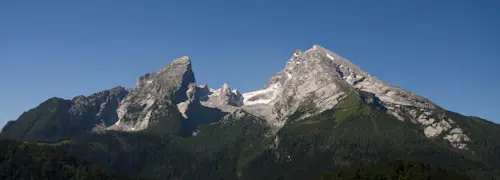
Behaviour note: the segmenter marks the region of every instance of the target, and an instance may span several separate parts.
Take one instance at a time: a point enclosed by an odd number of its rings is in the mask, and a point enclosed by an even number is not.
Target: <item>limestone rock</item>
[[[150,124],[159,123],[157,122],[149,122],[153,117],[173,113],[179,113],[169,111],[170,107],[174,107],[179,103],[186,101],[188,99],[186,92],[189,88],[189,84],[195,83],[194,73],[192,71],[191,62],[189,57],[185,56],[175,60],[167,66],[162,68],[157,72],[149,73],[139,78],[135,86],[131,89],[129,94],[121,103],[117,110],[118,114],[118,122],[108,129],[128,131],[137,131],[146,129]]]

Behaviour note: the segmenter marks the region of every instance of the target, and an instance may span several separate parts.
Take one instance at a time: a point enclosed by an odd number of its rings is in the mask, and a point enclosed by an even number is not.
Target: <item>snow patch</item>
[[[351,73],[346,79],[346,80],[349,84],[354,85],[354,84],[356,80],[354,73]]]
[[[278,91],[280,84],[276,83],[265,89],[255,91],[242,94],[242,95],[244,99],[243,104],[246,105],[264,104],[268,104],[272,101],[277,97]]]

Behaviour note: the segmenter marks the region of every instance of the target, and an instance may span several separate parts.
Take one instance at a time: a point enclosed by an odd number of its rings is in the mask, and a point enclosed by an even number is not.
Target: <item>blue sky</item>
[[[296,49],[304,50],[318,44],[346,58],[378,78],[409,90],[428,98],[444,108],[467,115],[474,115],[500,123],[500,60],[500,3],[495,0],[468,1],[463,0],[375,1],[370,0],[336,1],[274,1],[270,0],[234,1],[188,1],[87,0],[83,1],[25,1],[7,0],[0,3],[0,126],[8,120],[16,119],[22,112],[34,107],[48,98],[56,96],[68,99],[78,95],[86,95],[116,86],[132,87],[138,77],[148,72],[156,71],[178,57],[185,55],[190,56],[198,83],[208,83],[209,87],[218,88],[225,82],[244,92],[261,88],[270,76],[283,69],[286,62]]]

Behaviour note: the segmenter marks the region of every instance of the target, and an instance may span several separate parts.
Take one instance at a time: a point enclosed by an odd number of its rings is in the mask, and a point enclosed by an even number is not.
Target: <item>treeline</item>
[[[429,180],[433,179],[440,180],[470,180],[471,178],[467,175],[455,172],[456,171],[442,169],[438,168],[434,168],[428,165],[416,162],[410,161],[396,161],[392,162],[385,162],[357,167],[343,168],[336,171],[328,174],[324,174],[321,178],[321,180],[391,180]]]
[[[59,150],[49,146],[33,144],[17,141],[5,140],[1,139],[0,142],[0,179],[4,180],[13,179],[48,179],[52,180],[57,179],[129,179],[118,175],[100,166],[79,158],[68,152]]]

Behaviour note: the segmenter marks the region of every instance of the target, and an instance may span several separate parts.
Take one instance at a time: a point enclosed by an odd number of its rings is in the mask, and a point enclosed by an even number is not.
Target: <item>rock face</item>
[[[107,90],[87,96],[77,96],[70,101],[58,98],[52,98],[39,105],[39,106],[22,114],[18,120],[9,122],[2,130],[2,136],[14,139],[24,140],[51,141],[56,141],[67,138],[90,132],[97,126],[107,127],[117,121],[117,114],[116,109],[123,98],[127,95],[127,91],[122,87],[116,87],[110,90]]]
[[[265,104],[274,107],[267,117],[275,121],[276,125],[283,125],[283,121],[300,106],[305,103],[310,103],[316,109],[318,113],[334,107],[345,95],[349,90],[354,89],[372,93],[383,102],[392,106],[400,105],[411,106],[419,108],[435,108],[435,106],[428,100],[412,93],[379,80],[364,71],[349,61],[329,51],[318,45],[314,45],[312,48],[304,52],[297,50],[287,63],[285,69],[272,77],[264,87],[264,89],[244,94],[245,100],[245,105]],[[307,101],[313,98],[312,102]]]
[[[81,116],[89,111],[97,108],[97,112],[95,116],[96,123],[99,123],[107,127],[114,124],[118,120],[118,116],[116,111],[121,101],[125,98],[128,93],[123,87],[116,87],[112,89],[104,91],[91,95],[87,97],[83,96],[78,96],[72,99],[73,104],[69,110],[69,113],[74,116]]]
[[[338,102],[342,100],[349,89],[347,85],[342,78],[342,74],[335,71],[336,62],[327,58],[327,54],[330,53],[315,45],[312,49],[302,52],[298,50],[293,54],[292,58],[288,61],[284,70],[271,77],[264,89],[244,94],[245,100],[245,104],[250,112],[263,112],[262,109],[269,109],[263,114],[259,113],[258,115],[262,116],[269,120],[271,124],[277,127],[282,127],[289,116],[296,112],[299,107],[304,107],[312,110],[317,113],[333,108]],[[353,68],[358,68],[346,61],[344,64],[350,65]],[[258,106],[267,106],[262,108]],[[304,114],[305,117],[310,114]]]
[[[119,87],[86,96],[79,96],[70,100],[51,98],[21,115],[17,120],[8,122],[2,131],[1,138],[41,141],[63,148],[68,148],[92,160],[96,160],[124,175],[137,175],[153,179],[313,179],[324,173],[343,166],[392,159],[410,159],[431,162],[435,165],[464,170],[500,170],[500,125],[475,117],[469,117],[444,110],[425,98],[377,79],[345,59],[319,46],[315,45],[304,52],[297,50],[288,61],[284,69],[272,76],[262,89],[242,94],[225,84],[217,89],[211,89],[207,84],[198,86],[188,57],[179,58],[157,72],[149,73],[139,78],[134,87],[128,90]]]
[[[134,131],[144,130],[151,124],[150,120],[159,114],[178,113],[190,123],[191,129],[195,129],[196,124],[210,123],[220,121],[223,116],[237,112],[245,112],[266,120],[270,126],[280,129],[292,115],[300,114],[299,119],[318,114],[326,110],[333,109],[350,93],[355,92],[359,94],[370,94],[369,97],[362,96],[367,103],[374,103],[379,110],[383,110],[401,121],[408,121],[422,126],[422,133],[429,138],[441,137],[459,149],[467,149],[467,143],[470,139],[467,134],[457,130],[451,132],[451,130],[461,128],[438,107],[430,101],[413,93],[379,80],[345,59],[318,45],[314,45],[311,49],[304,51],[297,50],[286,64],[285,69],[271,77],[263,89],[243,94],[231,89],[226,83],[219,89],[210,89],[208,85],[196,86],[194,75],[191,69],[191,63],[188,57],[183,57],[174,61],[166,67],[162,68],[159,72],[148,74],[140,78],[135,87],[130,90],[130,94],[123,100],[117,110],[118,114],[118,123],[108,128],[113,130]],[[174,106],[179,112],[168,111],[163,108]]]
[[[102,133],[107,130],[128,131],[140,131],[155,128],[159,131],[167,131],[166,128],[178,128],[187,134],[196,130],[197,125],[225,121],[233,121],[249,115],[266,120],[267,124],[277,130],[281,129],[289,119],[300,120],[334,108],[351,94],[360,97],[365,103],[374,105],[378,110],[386,112],[402,122],[408,122],[417,124],[421,133],[428,138],[438,138],[446,140],[455,148],[468,149],[471,138],[466,129],[458,123],[445,111],[430,101],[411,92],[379,80],[347,60],[318,45],[313,45],[313,47],[303,52],[298,49],[291,57],[283,70],[272,76],[262,89],[242,94],[237,90],[232,90],[226,82],[221,88],[214,90],[205,85],[197,86],[190,59],[186,56],[180,58],[158,71],[141,76],[133,88],[125,90],[122,86],[88,96],[79,96],[70,101],[59,99],[48,102],[37,111],[26,112],[18,121],[8,123],[5,127],[3,133],[19,139],[27,137],[35,137],[49,129],[61,129],[59,133],[51,134],[49,139],[58,136],[66,137],[78,133],[91,131]],[[48,114],[57,118],[56,123],[45,118]],[[70,126],[69,130],[58,127]],[[58,126],[52,126],[51,122]]]
[[[227,85],[214,93],[210,91],[207,85],[197,87],[190,59],[186,56],[175,60],[172,63],[156,72],[147,74],[139,78],[135,86],[131,89],[129,94],[120,104],[116,111],[118,112],[118,122],[106,129],[110,130],[127,131],[140,131],[155,127],[161,121],[176,121],[181,123],[180,128],[181,134],[185,135],[195,131],[198,124],[205,124],[218,121],[228,112],[223,112],[217,107],[224,105],[237,105],[236,96],[232,93]],[[214,106],[208,106],[204,105],[203,101],[209,101],[214,103]],[[242,100],[240,93],[240,102]]]
[[[243,97],[239,91],[237,90],[231,90],[231,89],[227,83],[224,83],[222,87],[222,88],[215,90],[210,91],[210,92],[206,101],[213,106],[217,107],[219,106],[226,105],[238,107],[243,105]]]
[[[243,94],[244,100],[243,109],[255,115],[267,119],[269,124],[277,128],[281,128],[290,116],[300,109],[307,109],[307,113],[303,114],[302,117],[314,115],[333,108],[347,96],[345,95],[351,91],[365,92],[372,94],[377,98],[377,106],[402,121],[410,121],[424,126],[422,132],[429,138],[436,137],[448,134],[444,139],[449,140],[451,144],[462,144],[453,146],[462,149],[466,149],[466,143],[470,140],[466,134],[461,133],[452,138],[454,134],[449,131],[454,128],[460,128],[450,119],[432,102],[411,92],[384,82],[372,76],[347,60],[318,45],[314,45],[311,49],[304,51],[297,50],[286,64],[286,68],[269,79],[263,89]]]
[[[108,128],[113,130],[132,131],[138,131],[146,129],[150,124],[159,123],[150,120],[160,116],[167,116],[172,113],[179,113],[168,110],[178,104],[187,100],[186,92],[189,88],[189,84],[195,83],[194,73],[192,71],[191,62],[189,57],[185,56],[173,61],[172,63],[156,72],[147,74],[139,78],[135,86],[131,89],[129,94],[120,104],[117,110],[118,114],[118,121],[112,126]]]
[[[195,83],[193,83],[188,86],[188,90],[186,91],[186,95],[188,99],[184,102],[182,102],[178,104],[177,105],[178,108],[183,117],[186,119],[188,118],[188,110],[192,110],[193,109],[198,107],[196,106],[201,106],[200,101],[199,95],[197,93],[197,88]]]

